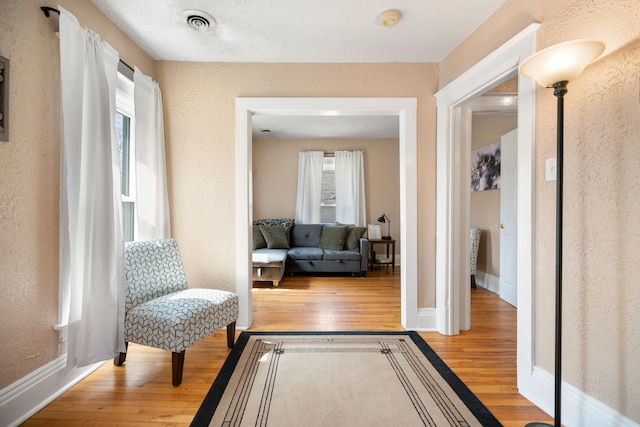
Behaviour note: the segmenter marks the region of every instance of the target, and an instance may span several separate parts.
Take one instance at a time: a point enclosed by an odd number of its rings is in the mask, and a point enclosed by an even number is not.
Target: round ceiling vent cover
[[[183,20],[188,26],[198,31],[210,31],[214,29],[216,25],[216,20],[209,14],[203,11],[199,10],[185,10],[182,14]]]

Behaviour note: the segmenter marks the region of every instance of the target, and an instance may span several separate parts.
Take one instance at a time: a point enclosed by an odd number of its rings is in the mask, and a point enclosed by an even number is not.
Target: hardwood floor
[[[25,422],[22,426],[188,426],[213,382],[229,351],[226,346],[226,332],[222,330],[188,349],[186,353],[182,385],[178,387],[171,386],[171,356],[169,352],[134,344],[130,344],[126,364],[118,368],[110,361]],[[256,285],[253,290],[253,323],[251,331],[350,331],[402,331],[400,320],[400,278],[399,269],[394,273],[382,267],[364,278],[287,276],[276,289],[268,284]],[[530,421],[551,421],[549,417],[516,392],[516,310],[499,299],[496,295],[479,287],[472,291],[472,330],[450,338],[433,332],[419,333],[450,367],[505,426],[522,426]]]

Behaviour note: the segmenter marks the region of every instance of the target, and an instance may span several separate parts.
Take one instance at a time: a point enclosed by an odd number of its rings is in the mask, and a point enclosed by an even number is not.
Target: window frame
[[[337,207],[335,199],[336,184],[335,179],[335,157],[333,154],[325,153],[323,157],[323,178],[322,182],[324,183],[325,177],[325,172],[333,170],[333,203],[326,203],[324,198],[325,192],[324,190],[321,190],[321,199],[320,203],[321,215],[321,223],[336,223],[336,207]],[[330,162],[332,165],[329,165]]]
[[[121,114],[129,118],[128,177],[128,195],[122,192],[122,187],[123,183],[121,183],[121,194],[123,207],[123,219],[122,230],[125,241],[134,240],[138,240],[137,207],[136,189],[135,146],[135,116],[134,93],[134,86],[133,81],[118,71],[116,91],[116,112]],[[124,203],[133,203],[133,233],[127,237],[125,234]],[[121,170],[121,180],[123,175]]]

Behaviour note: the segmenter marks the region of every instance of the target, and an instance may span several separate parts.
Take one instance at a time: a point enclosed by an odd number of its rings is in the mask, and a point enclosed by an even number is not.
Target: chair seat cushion
[[[176,352],[180,352],[216,331],[236,321],[238,317],[238,296],[234,293],[220,290],[196,288],[189,288],[153,299],[137,306],[128,311],[125,318],[125,341],[132,342]]]

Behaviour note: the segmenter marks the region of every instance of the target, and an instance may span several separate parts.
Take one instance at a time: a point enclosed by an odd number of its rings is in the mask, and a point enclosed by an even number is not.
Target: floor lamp
[[[562,337],[562,242],[563,158],[564,96],[567,92],[568,83],[578,77],[587,65],[600,56],[604,49],[604,44],[598,41],[584,40],[577,40],[558,44],[542,50],[531,56],[522,63],[519,69],[520,73],[536,80],[540,86],[554,89],[554,94],[557,98],[557,152],[556,215],[556,267],[555,271],[556,293],[555,332],[555,380],[554,427],[561,427]],[[525,425],[529,427],[550,426],[546,423],[535,422]]]

